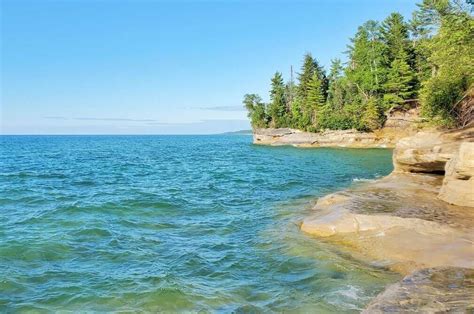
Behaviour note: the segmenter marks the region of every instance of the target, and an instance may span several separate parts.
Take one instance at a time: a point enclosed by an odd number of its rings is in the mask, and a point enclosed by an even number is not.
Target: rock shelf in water
[[[474,147],[474,127],[446,132],[432,131],[420,132],[413,136],[402,139],[397,143],[393,154],[394,172],[385,178],[341,192],[335,193],[319,199],[314,209],[314,214],[303,221],[301,229],[311,235],[324,238],[345,248],[356,257],[380,264],[406,275],[411,274],[401,282],[389,287],[368,306],[366,312],[445,311],[469,311],[474,309]]]

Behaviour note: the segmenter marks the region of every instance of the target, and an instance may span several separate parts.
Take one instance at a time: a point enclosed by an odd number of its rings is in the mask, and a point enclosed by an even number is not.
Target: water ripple
[[[184,311],[225,312],[353,312],[359,309],[388,282],[396,280],[397,276],[384,270],[359,263],[342,254],[330,245],[307,237],[300,233],[298,225],[318,196],[350,185],[353,181],[368,180],[389,172],[391,151],[385,150],[297,149],[289,147],[260,147],[251,145],[251,138],[245,136],[1,136],[0,141],[0,228],[0,312],[109,311],[180,312]]]

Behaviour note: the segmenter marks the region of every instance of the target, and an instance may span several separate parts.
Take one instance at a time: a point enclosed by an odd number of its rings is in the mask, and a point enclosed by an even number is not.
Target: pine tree
[[[330,71],[328,77],[329,83],[333,82],[341,78],[343,74],[343,68],[341,60],[338,58],[336,58],[331,60],[331,64]]]
[[[321,79],[318,76],[316,72],[309,83],[308,90],[307,100],[310,107],[316,109],[324,105],[325,101],[324,93]]]
[[[412,46],[409,38],[408,25],[404,20],[402,15],[398,13],[393,13],[384,20],[381,26],[381,35],[386,46],[384,51],[386,58],[387,64],[391,64],[392,61],[399,55],[402,50],[407,56],[408,59],[410,57],[409,64],[413,64],[413,56]]]
[[[378,105],[377,100],[375,97],[370,97],[367,101],[365,111],[363,115],[360,128],[366,130],[374,130],[380,128],[382,124],[381,117],[380,109]]]
[[[414,93],[414,86],[415,74],[413,70],[409,65],[407,61],[407,56],[402,49],[391,63],[387,77],[387,81],[384,85],[385,92],[383,96],[384,109],[403,104],[405,100],[412,98]]]
[[[303,64],[301,68],[301,72],[298,75],[298,96],[302,99],[306,99],[309,87],[310,82],[314,74],[317,70],[318,66],[316,61],[310,53],[305,54]]]
[[[328,90],[327,101],[329,108],[334,109],[340,109],[343,107],[344,103],[343,69],[342,64],[340,59],[332,59],[331,64],[330,72],[328,78]]]
[[[285,88],[284,83],[281,72],[276,72],[274,76],[271,81],[271,85],[270,98],[271,102],[269,108],[269,113],[273,127],[282,127],[287,126],[287,122],[286,115],[287,111],[285,97]]]
[[[350,83],[355,85],[358,91],[363,97],[366,101],[372,96],[376,96],[380,93],[382,84],[384,83],[386,71],[383,53],[385,47],[380,34],[380,28],[377,22],[373,21],[368,21],[359,27],[358,31],[355,36],[351,41],[352,45],[349,48],[349,67],[346,73]]]
[[[382,22],[381,32],[385,45],[385,50],[387,74],[387,80],[383,86],[383,94],[384,106],[387,107],[403,103],[403,101],[414,96],[417,86],[415,66],[415,56],[413,48],[409,38],[408,28],[408,24],[404,22],[402,14],[397,13],[393,13]]]
[[[320,78],[317,73],[314,73],[312,78],[310,82],[309,81],[307,100],[307,107],[311,113],[311,124],[314,126],[317,122],[318,113],[325,104],[325,99],[322,82]]]
[[[322,128],[372,130],[380,127],[384,119],[383,112],[389,107],[403,104],[408,99],[419,96],[423,114],[432,120],[440,119],[445,124],[453,121],[452,107],[474,82],[474,20],[471,14],[473,6],[457,0],[422,0],[410,23],[406,23],[400,14],[394,12],[380,24],[375,21],[368,21],[359,27],[348,48],[348,65],[344,68],[339,60],[333,60],[328,77],[324,70],[310,54],[305,55],[297,85],[289,83],[285,86],[280,73],[276,73],[272,80],[271,102],[267,107],[259,99],[249,99],[247,108],[253,124],[277,127],[289,126],[312,131]]]

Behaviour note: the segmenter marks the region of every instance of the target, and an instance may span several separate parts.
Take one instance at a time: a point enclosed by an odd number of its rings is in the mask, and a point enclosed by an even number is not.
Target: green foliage
[[[413,48],[410,44],[408,28],[408,24],[404,20],[402,15],[398,13],[393,13],[384,20],[381,26],[381,33],[383,40],[385,44],[385,56],[388,64],[390,64],[394,59],[399,58],[400,53],[406,54],[406,60],[409,60],[409,58],[413,57]],[[407,62],[410,64],[412,62]]]
[[[266,128],[268,125],[268,121],[269,119],[266,114],[265,105],[259,95],[253,94],[246,94],[244,97],[243,103],[248,112],[248,117],[250,118],[251,124],[253,128]]]
[[[384,107],[385,110],[395,106],[398,106],[403,104],[405,100],[412,98],[414,95],[415,77],[415,73],[408,63],[408,57],[402,49],[392,62],[387,76],[387,80],[384,86],[384,93],[383,97]]]
[[[404,22],[402,14],[397,13],[393,13],[383,21],[381,29],[382,37],[385,47],[386,65],[387,73],[386,80],[383,86],[382,94],[384,109],[403,104],[405,100],[415,97],[415,90],[418,84],[416,79],[415,60],[415,51],[413,46],[409,39],[408,24]]]
[[[348,61],[345,67],[339,59],[333,59],[328,76],[310,53],[305,54],[296,85],[292,80],[285,84],[281,73],[277,72],[272,79],[269,104],[265,105],[257,95],[246,95],[244,101],[253,127],[289,127],[310,131],[317,131],[325,129],[355,129],[368,131],[382,127],[385,119],[384,113],[391,107],[404,105],[410,99],[419,98],[423,114],[432,121],[446,125],[453,122],[452,107],[474,83],[474,23],[471,14],[471,6],[458,0],[422,0],[409,23],[405,22],[402,15],[393,12],[381,23],[369,21],[360,26],[352,39],[347,51]]]
[[[439,30],[437,34],[433,36],[429,44],[431,54],[428,59],[432,68],[432,76],[423,83],[420,93],[422,106],[422,111],[427,117],[438,121],[442,124],[449,125],[454,118],[452,115],[452,106],[459,100],[474,81],[474,20],[471,15],[462,8],[451,5],[438,11]]]
[[[384,66],[386,62],[384,52],[385,46],[382,40],[379,24],[374,21],[368,21],[359,27],[358,31],[353,39],[351,39],[351,46],[349,46],[349,54],[350,64],[346,71],[347,76],[350,82],[355,85],[366,100],[370,97],[378,94],[385,78],[386,70]]]
[[[309,114],[311,121],[311,127],[314,128],[316,127],[318,118],[321,114],[319,112],[325,104],[325,94],[323,88],[322,81],[318,75],[318,73],[314,73],[309,84],[308,89],[308,93],[306,102],[307,110]]]
[[[276,128],[281,127],[285,127],[287,124],[287,112],[285,96],[285,87],[281,72],[276,72],[274,76],[271,81],[271,85],[270,98],[271,102],[269,106],[269,115],[271,119],[271,126]]]
[[[363,114],[360,127],[363,129],[368,130],[374,130],[380,128],[382,124],[381,112],[380,107],[375,97],[370,97],[365,105],[366,107],[364,114]]]
[[[298,74],[298,78],[299,84],[297,89],[298,95],[302,99],[306,99],[307,97],[310,82],[313,76],[316,72],[318,68],[318,64],[310,53],[305,54],[303,64],[301,68],[301,72]]]
[[[342,109],[343,105],[344,106],[346,94],[346,89],[347,83],[343,76],[343,67],[340,59],[333,59],[332,62],[330,72],[328,77],[329,85],[327,100],[330,109],[335,110]]]

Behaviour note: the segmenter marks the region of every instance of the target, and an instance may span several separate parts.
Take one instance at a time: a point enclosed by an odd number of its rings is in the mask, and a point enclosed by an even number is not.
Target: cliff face
[[[457,205],[474,207],[474,142],[466,142],[461,144],[458,151],[447,163],[445,169],[445,175],[441,189],[439,194],[439,198],[449,203]]]
[[[418,130],[418,125],[420,120],[418,110],[415,108],[408,110],[395,110],[390,113],[382,129],[371,132],[360,132],[356,130],[328,130],[323,132],[317,133],[306,132],[294,129],[286,128],[281,128],[277,129],[271,128],[253,129],[254,140],[254,144],[265,145],[289,145],[301,147],[340,147],[363,148],[393,147],[401,138],[415,134]]]
[[[431,173],[445,175],[438,197],[443,200],[454,205],[474,207],[474,127],[469,127],[460,130],[445,132],[421,132],[412,137],[410,137],[400,140],[394,151],[393,159],[395,172],[402,173],[406,172],[411,173]]]
[[[355,130],[332,130],[319,133],[315,133],[305,132],[298,130],[286,128],[276,129],[269,128],[265,129],[254,129],[254,144],[267,145],[289,145],[301,147],[346,147],[361,148],[384,147],[393,147],[397,139],[382,136],[373,132],[369,133],[359,132]]]

